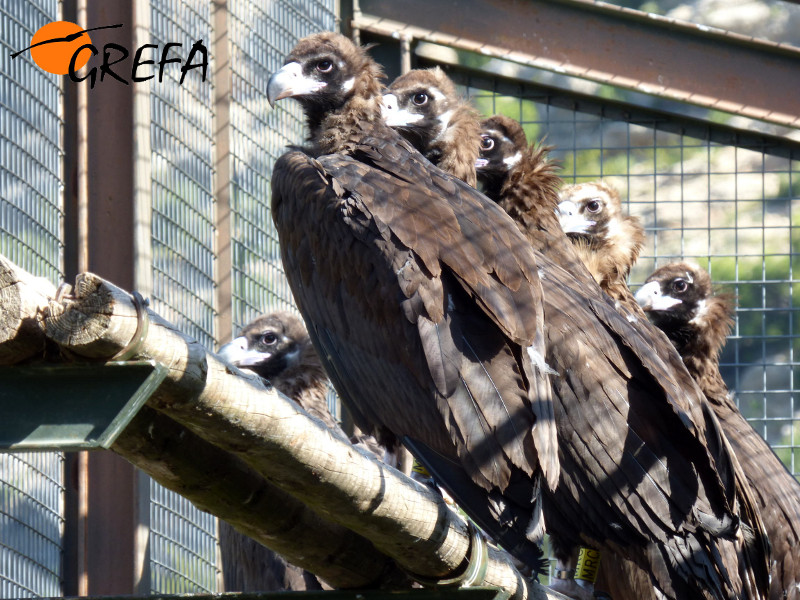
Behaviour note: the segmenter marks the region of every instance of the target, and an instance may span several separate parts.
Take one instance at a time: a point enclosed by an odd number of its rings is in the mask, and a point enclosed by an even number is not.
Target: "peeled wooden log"
[[[343,527],[322,518],[291,495],[272,485],[241,460],[199,437],[165,415],[149,407],[143,407],[113,445],[112,449],[163,485],[193,502],[198,508],[222,518],[241,532],[284,556],[293,564],[313,572],[335,588],[369,587],[407,587],[410,582],[406,574],[364,538]]]
[[[257,377],[246,377],[217,359],[199,344],[143,306],[137,305],[129,294],[92,274],[84,274],[76,280],[75,297],[51,307],[46,323],[48,337],[74,354],[100,359],[121,354],[129,358],[154,359],[170,369],[166,379],[150,401],[150,406],[171,417],[204,439],[240,457],[256,471],[324,516],[362,535],[409,571],[428,579],[448,578],[464,568],[471,547],[467,524],[447,506],[437,492],[406,477],[341,439]],[[497,586],[516,598],[545,598],[550,592],[521,576],[505,553],[489,547],[485,576],[471,583]]]
[[[389,558],[377,551],[369,541],[347,529],[323,519],[291,495],[271,484],[241,460],[197,436],[181,425],[155,410],[144,407],[110,448],[166,487],[184,496],[200,508],[227,521],[240,531],[283,555],[292,563],[313,571],[332,586],[339,588],[380,587],[400,587],[408,584],[408,577]],[[33,277],[0,254],[0,364],[14,364],[43,353],[45,345],[44,314],[51,302],[57,307],[56,288],[45,279]]]
[[[45,340],[43,320],[43,313],[50,299],[55,297],[56,289],[47,279],[34,276],[21,269],[8,259],[0,255],[0,336],[0,365],[14,364],[44,354]]]

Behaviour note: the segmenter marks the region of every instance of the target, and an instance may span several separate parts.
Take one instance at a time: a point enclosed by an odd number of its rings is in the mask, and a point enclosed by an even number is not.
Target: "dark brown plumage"
[[[265,379],[278,390],[301,406],[308,414],[319,419],[333,432],[341,437],[347,437],[336,419],[330,412],[327,399],[330,383],[312,343],[305,325],[300,317],[287,311],[279,311],[256,318],[244,327],[237,338],[220,349],[219,354],[222,359],[237,367],[253,372]],[[388,449],[379,444],[375,438],[356,429],[350,439],[353,444],[363,447],[391,466],[397,467],[395,460],[397,448]]]
[[[479,132],[479,119],[477,111],[464,99],[459,96],[454,85],[441,68],[412,70],[394,80],[383,100],[387,125],[395,128],[427,158],[442,169],[474,187],[476,183],[474,162],[478,154]]]
[[[503,546],[536,569],[540,551],[530,542],[542,531],[539,494],[545,494],[548,516],[570,541],[608,544],[655,568],[658,584],[673,598],[731,597],[740,592],[736,559],[727,563],[732,544],[718,538],[736,533],[735,497],[729,489],[727,455],[716,451],[714,422],[685,408],[680,385],[594,283],[587,289],[545,255],[537,253],[506,214],[477,191],[432,165],[381,120],[380,98],[369,81],[376,73],[363,51],[341,36],[322,34],[303,39],[268,85],[269,100],[294,95],[305,109],[313,136],[339,143],[311,145],[334,153],[317,157],[293,151],[278,159],[273,174],[273,213],[287,276],[328,374],[360,423],[369,424],[384,438],[400,437],[468,513]],[[340,101],[318,115],[318,88]],[[556,454],[555,419],[564,442]],[[544,327],[544,315],[560,325]],[[591,359],[595,369],[582,368]]]
[[[622,309],[636,316],[644,316],[629,289],[626,280],[644,244],[644,230],[638,218],[623,213],[619,192],[606,182],[596,181],[566,186],[559,193],[559,215],[562,228],[573,243],[579,256],[602,289],[618,303]]]
[[[339,139],[338,153],[313,159],[299,152],[286,153],[277,163],[273,175],[273,211],[288,279],[327,371],[359,425],[372,427],[384,441],[401,438],[483,528],[534,568],[539,566],[540,549],[527,538],[528,527],[537,528],[535,493],[541,475],[554,485],[558,470],[547,376],[534,368],[529,352],[537,352],[536,327],[541,320],[534,258],[522,239],[506,235],[516,228],[495,206],[496,223],[486,219],[484,201],[473,188],[435,168],[380,119],[381,97],[365,84],[344,92],[342,103],[324,119],[337,124],[337,132],[319,132],[328,139]],[[369,78],[375,70],[350,67],[363,64],[365,54],[340,35],[324,34],[305,39],[286,61],[308,71],[327,59],[351,75]],[[519,478],[519,507],[507,501]],[[277,97],[281,89],[273,78],[269,87]],[[315,103],[301,94],[300,104]]]
[[[655,324],[664,331],[680,353],[689,371],[697,381],[717,415],[754,491],[772,548],[770,568],[771,581],[769,596],[772,600],[800,598],[800,485],[775,454],[765,440],[749,425],[740,412],[719,371],[719,355],[733,324],[733,308],[729,298],[723,295],[713,295],[709,274],[697,266],[686,263],[673,263],[662,267],[649,276],[645,285],[635,294]]]
[[[558,179],[543,147],[527,146],[520,125],[500,115],[484,121],[478,175],[486,190],[514,219],[533,246],[545,256],[539,259],[545,301],[547,360],[560,373],[553,380],[563,477],[551,503],[545,502],[545,514],[559,559],[566,563],[574,546],[591,545],[635,562],[653,576],[653,583],[670,598],[757,596],[766,588],[766,557],[757,514],[752,514],[752,499],[735,462],[719,437],[718,425],[676,354],[660,333],[630,323],[617,312],[589,274],[562,230],[556,214]],[[747,543],[723,541],[725,525],[720,521],[695,529],[698,504],[718,505],[740,506],[744,521],[757,529]],[[562,494],[575,494],[579,503],[593,512],[587,520],[565,508],[571,505]],[[628,450],[639,445],[653,452],[650,460],[629,462]],[[648,488],[663,476],[663,498]],[[580,294],[563,292],[578,289],[590,305],[574,302]],[[623,518],[633,526],[624,533],[619,527]],[[652,509],[672,519],[653,518]],[[604,524],[611,527],[602,534],[593,533]],[[548,270],[544,257],[556,263]],[[603,466],[603,457],[610,457],[611,463]],[[685,553],[687,542],[694,550]]]

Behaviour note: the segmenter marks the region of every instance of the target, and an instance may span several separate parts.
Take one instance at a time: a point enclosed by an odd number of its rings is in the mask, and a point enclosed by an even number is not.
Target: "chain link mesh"
[[[61,5],[55,0],[36,0],[29,3],[0,3],[0,150],[0,252],[25,270],[56,282],[63,276],[61,233],[63,217],[62,153],[60,147],[63,123],[59,77],[46,73],[36,66],[27,51],[13,60],[10,55],[29,46],[33,34],[42,26],[59,18]],[[63,453],[0,453],[0,597],[61,596],[61,564],[64,494]]]
[[[165,68],[163,81],[151,87],[151,133],[153,293],[153,309],[210,349],[214,350],[215,290],[214,274],[215,244],[213,183],[214,174],[212,58],[205,81],[192,70],[180,84],[181,70],[174,64]],[[154,593],[199,593],[217,591],[217,572],[216,518],[199,510],[187,500],[151,480],[150,532],[151,588]],[[201,39],[208,48],[213,38],[211,2],[200,0],[151,0],[151,42],[163,49],[167,43],[182,43],[182,48],[171,49],[171,56],[187,61],[191,44]]]

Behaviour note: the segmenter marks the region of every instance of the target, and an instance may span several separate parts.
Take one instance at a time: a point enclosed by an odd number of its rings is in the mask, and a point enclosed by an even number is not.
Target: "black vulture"
[[[440,67],[413,70],[397,78],[389,87],[389,93],[384,96],[385,120],[388,125],[395,128],[427,158],[442,169],[475,187],[476,179],[474,163],[478,153],[479,116],[476,110],[464,99],[458,96],[454,85]]]
[[[638,217],[623,214],[619,191],[602,180],[566,186],[560,190],[559,215],[562,228],[573,243],[579,256],[602,289],[631,314],[641,317],[641,312],[627,285],[627,278],[645,242],[644,230]]]
[[[288,280],[325,368],[358,423],[385,440],[401,439],[472,518],[502,546],[535,569],[542,567],[537,541],[543,532],[542,501],[548,523],[583,543],[609,545],[651,569],[656,583],[668,598],[758,598],[767,581],[750,561],[766,557],[740,555],[743,530],[730,462],[712,417],[695,408],[674,365],[661,360],[644,337],[626,321],[588,275],[590,286],[533,246],[500,207],[468,185],[431,164],[381,118],[381,69],[364,51],[339,34],[323,33],[302,39],[267,84],[270,103],[289,96],[298,99],[307,118],[311,140],[305,151],[291,150],[276,162],[272,178],[272,209]],[[550,216],[560,231],[553,204]]]
[[[696,550],[687,554],[682,549],[687,540],[681,528],[663,531],[664,521],[633,530],[646,537],[667,535],[654,546],[665,556],[656,555],[649,541],[638,556],[624,545],[638,542],[629,535],[626,542],[617,543],[612,536],[590,534],[578,528],[593,525],[563,510],[563,501],[544,506],[557,557],[567,567],[574,558],[574,549],[583,543],[610,552],[617,564],[624,557],[649,573],[660,591],[680,597],[702,597],[732,594],[719,587],[713,569],[693,563],[715,556],[721,548],[727,571],[739,570],[740,584],[734,595],[757,595],[765,587],[767,551],[759,517],[752,507],[754,501],[736,460],[730,455],[713,414],[666,338],[644,320],[639,320],[614,303],[613,316],[606,309],[613,300],[604,293],[605,303],[593,302],[588,312],[568,298],[558,296],[559,285],[547,285],[556,278],[543,276],[548,348],[547,359],[560,373],[553,380],[557,405],[562,481],[578,473],[582,488],[578,498],[598,492],[582,481],[586,471],[587,452],[593,459],[609,452],[620,469],[617,474],[607,465],[590,477],[602,482],[602,472],[612,475],[613,487],[602,494],[606,502],[619,503],[634,524],[647,518],[654,505],[645,496],[652,481],[636,482],[636,469],[645,469],[648,478],[674,475],[677,456],[695,465],[701,464],[678,440],[679,427],[661,420],[675,418],[664,408],[673,401],[679,416],[712,456],[712,471],[720,475],[728,502],[737,505],[743,522],[742,535],[731,546],[716,537],[726,535],[710,522],[705,535],[693,540]],[[564,232],[557,216],[559,179],[543,145],[528,145],[520,123],[501,115],[484,119],[478,177],[488,195],[507,211],[535,248],[568,272],[569,280],[587,296],[599,287]],[[605,328],[619,336],[616,342],[635,351],[637,365],[626,357],[628,386],[611,391],[618,374],[606,370],[598,352],[582,349],[596,344],[606,336]],[[668,502],[700,500],[691,484],[693,467],[686,464],[684,490],[667,483],[662,489]],[[662,454],[649,465],[638,459],[629,465],[627,449],[631,434],[640,443]],[[628,505],[630,488],[643,495],[643,505]],[[601,511],[596,521],[611,524],[619,515]],[[665,590],[670,585],[680,585],[680,580],[690,581],[688,587]],[[642,367],[655,376],[652,380],[635,372]],[[582,365],[574,359],[576,347],[586,359]],[[642,349],[631,345],[633,339],[642,340]],[[593,414],[597,422],[583,422]],[[697,507],[687,507],[686,517]],[[625,444],[614,444],[614,435]],[[692,537],[700,532],[691,526]],[[678,577],[671,571],[677,565]]]
[[[724,294],[714,295],[709,274],[696,265],[685,263],[671,263],[660,268],[648,277],[646,284],[636,292],[636,297],[656,325],[665,332],[680,354],[689,371],[698,383],[720,421],[752,487],[771,545],[769,599],[800,599],[800,484],[774,453],[769,445],[745,420],[720,374],[719,355],[733,324],[733,304],[730,297]]]

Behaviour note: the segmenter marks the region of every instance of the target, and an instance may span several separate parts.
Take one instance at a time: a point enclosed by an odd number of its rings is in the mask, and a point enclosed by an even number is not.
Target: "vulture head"
[[[273,107],[276,101],[290,97],[298,100],[307,116],[311,139],[319,143],[321,153],[328,153],[339,150],[337,143],[343,140],[318,140],[319,134],[336,124],[337,116],[341,119],[354,117],[368,121],[381,118],[381,80],[383,76],[381,69],[369,56],[364,48],[355,45],[346,37],[338,33],[325,32],[312,35],[302,39],[287,57],[282,68],[270,77],[267,88],[268,101]]]
[[[666,333],[692,371],[688,359],[692,357],[716,360],[733,323],[732,316],[733,304],[727,295],[713,295],[711,280],[708,273],[696,265],[680,262],[666,265],[653,272],[635,295],[636,300],[649,315],[654,324]]]
[[[318,418],[332,431],[344,436],[336,420],[330,412],[327,404],[328,380],[302,319],[291,312],[278,311],[258,317],[244,327],[237,338],[222,347],[218,354],[225,361],[239,368],[251,371],[270,382],[276,389],[296,402],[311,415]]]
[[[521,159],[524,152],[528,145],[524,130],[518,122],[502,115],[496,115],[481,121],[479,138],[480,142],[479,158],[475,162],[478,179],[484,186],[487,195],[494,200],[498,198],[511,170]]]
[[[305,325],[299,317],[289,312],[275,312],[255,319],[242,330],[237,338],[223,346],[218,353],[223,360],[237,367],[249,370],[266,379],[270,380],[291,368],[299,365],[303,354],[309,349],[313,350]]]
[[[479,125],[478,114],[470,104],[459,96],[453,83],[440,67],[413,70],[397,78],[383,97],[383,113],[386,124],[394,128],[432,162],[444,170],[472,185],[476,184],[474,163],[478,153],[478,137]]]
[[[478,181],[482,184],[485,195],[500,205],[512,218],[531,241],[535,231],[543,228],[561,233],[555,213],[558,198],[557,191],[561,181],[557,174],[558,167],[549,157],[550,147],[540,144],[528,144],[523,128],[517,121],[502,115],[497,115],[481,121],[480,140],[480,155],[476,163]]]
[[[558,210],[561,227],[572,241],[588,245],[591,252],[597,253],[608,262],[598,275],[601,281],[615,278],[617,273],[623,278],[627,276],[638,257],[644,242],[644,231],[638,218],[623,213],[620,195],[614,187],[602,181],[596,181],[566,186],[560,192]]]
[[[645,283],[635,294],[636,300],[644,310],[649,312],[656,323],[666,323],[670,321],[681,323],[688,323],[697,318],[702,318],[707,299],[711,293],[711,282],[708,273],[696,266],[686,263],[673,263],[660,268],[649,276]]]

